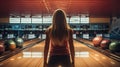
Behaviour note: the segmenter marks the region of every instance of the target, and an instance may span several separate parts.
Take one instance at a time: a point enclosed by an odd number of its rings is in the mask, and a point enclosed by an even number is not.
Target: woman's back
[[[72,31],[71,29],[66,30],[67,32],[58,33],[61,35],[63,34],[61,33],[65,34],[63,33],[67,33],[68,35],[68,36],[63,37],[63,39],[61,40],[55,39],[53,40],[50,35],[50,32],[53,30],[49,29],[49,31],[47,33],[49,34],[50,40],[50,55],[69,55],[70,51],[69,53],[69,47],[68,49],[69,45],[69,42],[68,44],[69,39],[69,35],[70,33],[71,35]]]
[[[56,10],[53,15],[53,19],[52,24],[46,31],[46,38],[45,42],[44,55],[44,63],[46,64],[48,54],[49,56],[50,54],[48,64],[50,67],[54,67],[54,65],[56,66],[57,62],[59,64],[67,65],[66,67],[71,67],[69,66],[70,64],[70,56],[71,54],[72,62],[74,62],[74,50],[73,41],[72,34],[73,36],[72,30],[69,26],[66,20],[66,16],[64,12],[65,11],[60,10]],[[64,58],[66,59],[61,59]],[[63,62],[64,61],[66,62]]]
[[[53,55],[69,55],[69,50],[67,41],[64,42],[64,43],[59,46],[60,45],[54,45],[51,43],[50,53],[51,57]]]

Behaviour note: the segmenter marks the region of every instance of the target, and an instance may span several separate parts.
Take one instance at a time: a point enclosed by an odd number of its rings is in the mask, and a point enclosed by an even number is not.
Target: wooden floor
[[[86,46],[76,41],[74,41],[75,51],[75,67],[120,67],[120,62],[118,62],[109,58],[106,56]],[[43,67],[43,53],[44,45],[44,41],[30,48],[25,50],[18,54],[2,62],[0,62],[0,67]]]

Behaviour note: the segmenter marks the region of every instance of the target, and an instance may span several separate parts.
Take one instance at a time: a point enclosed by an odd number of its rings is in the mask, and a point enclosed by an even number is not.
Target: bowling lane
[[[116,61],[111,59],[108,57],[88,47],[76,41],[74,41],[75,51],[75,67],[120,67],[120,66],[119,62]],[[10,67],[8,66],[13,67],[42,67],[43,65],[43,55],[44,45],[44,41],[30,48],[25,50],[18,54],[2,62],[0,62],[0,67]]]
[[[23,49],[29,47],[33,45],[33,43],[39,42],[41,39],[37,38],[35,39],[33,39],[25,41],[24,40],[23,47],[22,49],[17,48],[13,51],[11,51],[9,50],[4,52],[0,54],[0,62],[16,54],[22,50]],[[4,41],[3,42],[4,44]]]
[[[119,62],[116,61],[111,59],[111,58],[108,57],[90,48],[84,45],[83,44],[76,41],[74,41],[75,49],[76,53],[75,51],[76,55],[75,53],[76,57],[75,59],[76,63],[75,61],[76,64],[75,67],[119,67],[120,66]]]
[[[20,53],[19,53],[16,55],[0,63],[0,67],[9,67],[9,65],[12,67],[43,67],[41,65],[43,61],[43,54],[44,42],[40,42],[42,43],[37,44],[34,46],[28,49],[26,49]]]

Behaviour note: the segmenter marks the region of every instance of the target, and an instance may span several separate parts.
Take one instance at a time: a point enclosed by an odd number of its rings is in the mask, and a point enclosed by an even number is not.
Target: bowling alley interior
[[[75,52],[75,60],[74,67],[120,67],[120,1],[118,0],[0,0],[0,67],[44,67],[44,54],[46,35],[45,31],[50,27],[53,21],[53,12],[58,9],[64,10],[64,11],[66,15],[66,19],[67,23],[73,31],[73,36],[72,34],[73,40],[73,44]],[[65,66],[59,65],[56,67],[63,67]],[[61,34],[62,36],[62,31]]]

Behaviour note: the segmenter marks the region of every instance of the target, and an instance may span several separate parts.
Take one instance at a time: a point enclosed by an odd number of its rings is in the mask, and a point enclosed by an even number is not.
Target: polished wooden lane
[[[13,51],[8,50],[10,51],[6,51],[0,54],[0,62],[7,59],[12,56],[16,54],[25,48],[32,46],[33,44],[40,41],[42,39],[37,38],[35,39],[29,40],[25,40],[23,44],[23,48],[21,49],[17,48]],[[1,41],[0,42],[0,46],[2,44],[3,45],[4,44],[4,40],[3,40]]]
[[[75,58],[76,60],[76,67],[119,67],[120,66],[119,62],[117,62],[113,60],[98,52],[90,48],[85,46],[86,45],[82,45],[81,43],[75,41],[75,49],[76,47],[75,51],[78,52],[79,56]]]
[[[113,60],[110,58],[92,49],[76,41],[74,41],[75,51],[75,67],[120,67],[120,63],[119,65],[120,62],[118,62],[114,60]],[[44,41],[30,48],[25,50],[18,54],[0,63],[0,67],[42,67],[43,65],[43,53],[44,45]]]

